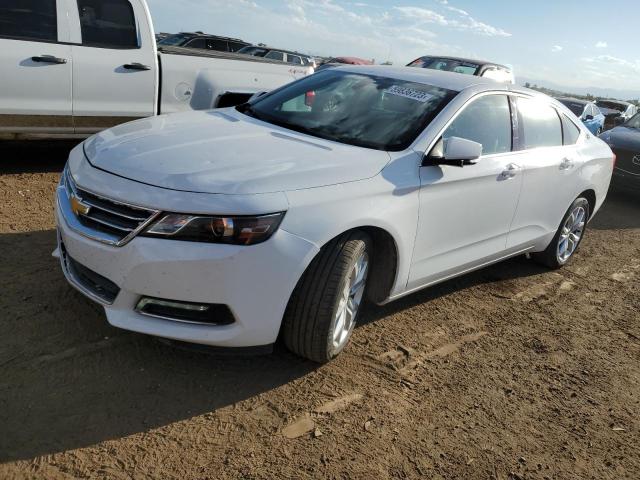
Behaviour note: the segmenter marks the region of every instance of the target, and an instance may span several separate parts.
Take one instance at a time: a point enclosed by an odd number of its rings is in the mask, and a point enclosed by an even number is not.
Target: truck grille
[[[158,215],[158,211],[123,203],[87,191],[77,186],[69,173],[65,172],[64,178],[65,186],[72,211],[82,226],[86,228],[91,238],[118,246],[123,245],[131,239]]]

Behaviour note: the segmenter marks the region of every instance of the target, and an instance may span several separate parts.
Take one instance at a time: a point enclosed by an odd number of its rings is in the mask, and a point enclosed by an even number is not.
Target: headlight
[[[225,217],[176,214],[170,213],[163,216],[144,231],[143,236],[161,237],[178,240],[243,245],[251,245],[263,242],[270,238],[278,228],[284,216],[284,212],[258,216],[243,216]]]

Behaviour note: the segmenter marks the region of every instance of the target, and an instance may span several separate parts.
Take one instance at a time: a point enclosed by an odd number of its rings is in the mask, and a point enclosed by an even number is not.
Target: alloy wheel
[[[558,262],[562,264],[566,263],[578,247],[584,231],[586,219],[586,211],[584,207],[580,205],[575,208],[567,218],[562,228],[558,241],[557,254]]]
[[[331,349],[334,356],[341,351],[348,341],[355,326],[357,314],[362,300],[367,278],[369,266],[369,258],[367,252],[363,251],[354,264],[345,283],[343,291],[338,301],[338,306],[333,321],[333,332]]]

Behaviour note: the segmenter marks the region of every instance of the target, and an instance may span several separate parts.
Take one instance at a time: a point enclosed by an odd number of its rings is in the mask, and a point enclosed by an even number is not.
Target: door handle
[[[146,71],[151,69],[151,67],[137,62],[132,63],[123,65],[123,69],[124,68],[128,70],[135,70]]]
[[[506,169],[501,172],[500,177],[502,179],[510,179],[515,177],[520,169],[520,166],[516,164],[512,163],[511,163],[507,165]]]
[[[34,62],[42,63],[61,64],[66,64],[68,59],[56,57],[51,55],[42,55],[40,56],[35,56],[30,58]]]
[[[574,166],[574,162],[570,159],[568,158],[564,158],[560,164],[559,168],[561,169],[559,170],[566,170],[571,168]]]

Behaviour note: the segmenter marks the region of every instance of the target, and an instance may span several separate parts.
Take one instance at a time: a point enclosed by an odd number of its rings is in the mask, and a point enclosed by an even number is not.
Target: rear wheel
[[[534,259],[551,268],[559,268],[566,264],[577,250],[584,236],[586,226],[590,213],[590,206],[588,200],[582,196],[575,200],[566,213],[553,239],[547,248],[542,252],[533,254]]]
[[[283,340],[288,349],[299,355],[314,361],[323,363],[335,358],[346,346],[352,334],[363,299],[370,266],[371,248],[372,243],[369,236],[359,231],[353,231],[339,237],[323,247],[304,273],[292,295],[283,320]]]

